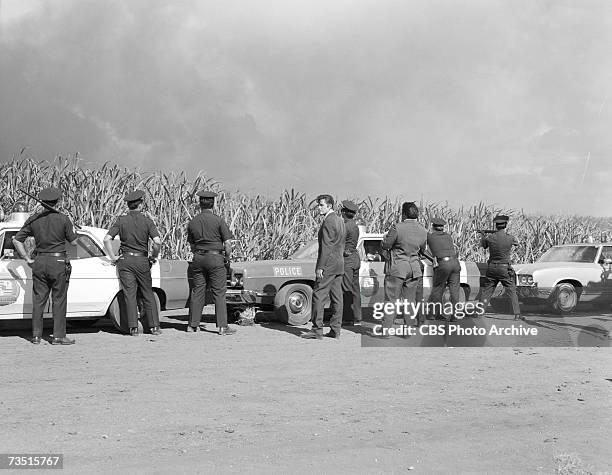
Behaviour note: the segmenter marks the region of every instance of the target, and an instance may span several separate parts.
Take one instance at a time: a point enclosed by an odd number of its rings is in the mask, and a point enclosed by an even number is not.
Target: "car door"
[[[601,296],[599,297],[604,303],[612,302],[612,246],[606,245],[602,247],[598,262],[601,266],[602,270],[601,275]]]
[[[21,257],[14,248],[12,239],[16,234],[19,229],[5,229],[0,232],[0,319],[31,318],[32,306],[32,273],[31,269]],[[33,244],[31,241],[26,241],[26,249],[32,250]]]
[[[357,246],[361,261],[359,276],[362,307],[371,307],[375,302],[384,302],[384,254],[381,249],[382,238],[367,237],[361,240]]]
[[[68,291],[67,315],[76,317],[97,316],[104,315],[114,297],[120,289],[116,266],[112,265],[95,237],[86,231],[80,229],[77,233],[78,237],[76,246],[67,243],[66,248],[72,268]]]

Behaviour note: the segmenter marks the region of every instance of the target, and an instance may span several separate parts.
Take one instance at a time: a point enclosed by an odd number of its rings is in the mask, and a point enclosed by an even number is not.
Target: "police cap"
[[[444,226],[446,223],[446,221],[441,218],[435,217],[431,219],[431,224],[435,226]]]
[[[506,223],[509,221],[509,217],[506,215],[498,215],[494,217],[493,222],[496,223]]]
[[[197,191],[197,196],[204,198],[215,198],[217,195],[217,193],[211,191],[203,190],[198,192]]]
[[[135,190],[125,195],[124,200],[124,201],[129,202],[136,201],[142,199],[145,193],[141,190]]]
[[[61,197],[62,193],[60,189],[55,187],[49,187],[40,191],[38,195],[39,200],[44,201],[57,201]]]
[[[352,212],[357,213],[358,209],[358,206],[353,202],[349,200],[346,200],[341,202],[341,206],[342,208]]]

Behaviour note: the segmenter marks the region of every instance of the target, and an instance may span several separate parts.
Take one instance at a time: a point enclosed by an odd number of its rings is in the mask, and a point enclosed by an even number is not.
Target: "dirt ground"
[[[563,458],[573,456],[576,468],[594,472],[612,472],[612,350],[608,347],[509,347],[483,348],[361,347],[361,335],[347,328],[338,340],[311,341],[298,338],[301,329],[271,323],[239,328],[235,336],[220,337],[213,332],[214,324],[207,323],[208,332],[185,333],[185,316],[163,316],[162,336],[142,335],[136,338],[118,334],[105,323],[86,330],[68,332],[78,340],[75,346],[30,345],[28,325],[0,330],[1,374],[0,421],[0,453],[63,453],[65,472],[170,473],[424,473],[446,472],[552,473],[563,468]],[[609,328],[612,315],[580,315],[570,327],[588,326],[594,320]]]

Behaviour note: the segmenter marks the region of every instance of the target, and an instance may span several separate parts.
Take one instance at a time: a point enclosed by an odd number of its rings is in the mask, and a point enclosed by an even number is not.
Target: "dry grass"
[[[591,470],[585,467],[580,457],[574,454],[559,454],[554,457],[555,467],[555,474],[562,475],[592,475],[593,473]]]
[[[143,189],[146,193],[146,210],[154,217],[163,240],[162,256],[169,258],[191,258],[184,231],[189,220],[197,211],[196,192],[203,188],[220,192],[217,202],[217,209],[229,225],[237,240],[236,245],[237,253],[247,259],[280,259],[290,255],[305,241],[315,238],[318,222],[314,208],[313,197],[292,190],[284,191],[277,199],[224,192],[218,182],[200,173],[191,177],[184,173],[145,172],[108,163],[98,167],[87,167],[77,156],[68,158],[58,157],[51,162],[37,161],[30,157],[20,156],[0,165],[0,205],[8,213],[16,201],[24,201],[34,210],[36,203],[17,191],[21,188],[33,194],[47,186],[59,186],[64,191],[64,207],[79,224],[108,228],[116,217],[126,211],[123,197],[128,190]],[[475,230],[490,228],[493,216],[501,211],[512,217],[509,230],[518,237],[521,244],[515,256],[517,262],[531,262],[552,245],[584,241],[591,235],[596,242],[607,240],[611,223],[606,219],[574,216],[533,216],[517,210],[506,210],[482,203],[470,207],[450,208],[448,204],[432,203],[420,203],[421,221],[425,226],[433,216],[444,218],[462,258],[478,261],[486,260],[485,252],[479,247],[479,236]],[[399,217],[400,201],[390,199],[349,197],[354,200],[360,207],[358,217],[370,232],[385,232]]]

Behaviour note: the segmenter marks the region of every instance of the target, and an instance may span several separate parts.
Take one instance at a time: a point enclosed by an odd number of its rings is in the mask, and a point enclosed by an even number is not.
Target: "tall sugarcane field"
[[[61,187],[64,196],[62,206],[79,225],[109,228],[115,217],[125,212],[124,196],[127,190],[142,189],[146,194],[144,209],[155,219],[163,241],[162,258],[188,259],[191,255],[185,232],[186,224],[198,212],[196,192],[206,189],[220,193],[215,210],[225,219],[236,239],[235,250],[241,260],[287,258],[305,242],[316,237],[318,219],[314,209],[315,197],[293,189],[284,191],[277,198],[226,191],[232,184],[221,183],[201,172],[197,173],[150,171],[128,168],[109,162],[97,167],[85,165],[77,156],[67,157],[59,156],[50,161],[18,157],[0,165],[0,204],[3,214],[8,214],[17,202],[25,203],[32,212],[39,206],[20,190],[35,194],[47,185]],[[516,262],[532,262],[553,245],[582,242],[608,242],[612,233],[612,219],[584,216],[554,215],[534,215],[527,210],[507,209],[492,203],[439,203],[417,202],[420,209],[420,222],[427,227],[432,217],[443,217],[462,259],[486,261],[486,253],[479,245],[480,236],[477,230],[490,228],[493,216],[502,212],[511,216],[510,230],[521,242],[514,256]],[[337,199],[351,199],[359,205],[358,221],[370,232],[384,232],[399,219],[400,198],[374,197],[365,194],[360,196],[336,196]],[[397,196],[414,196],[420,192],[404,189],[395,191]],[[320,190],[333,194],[335,190]]]

